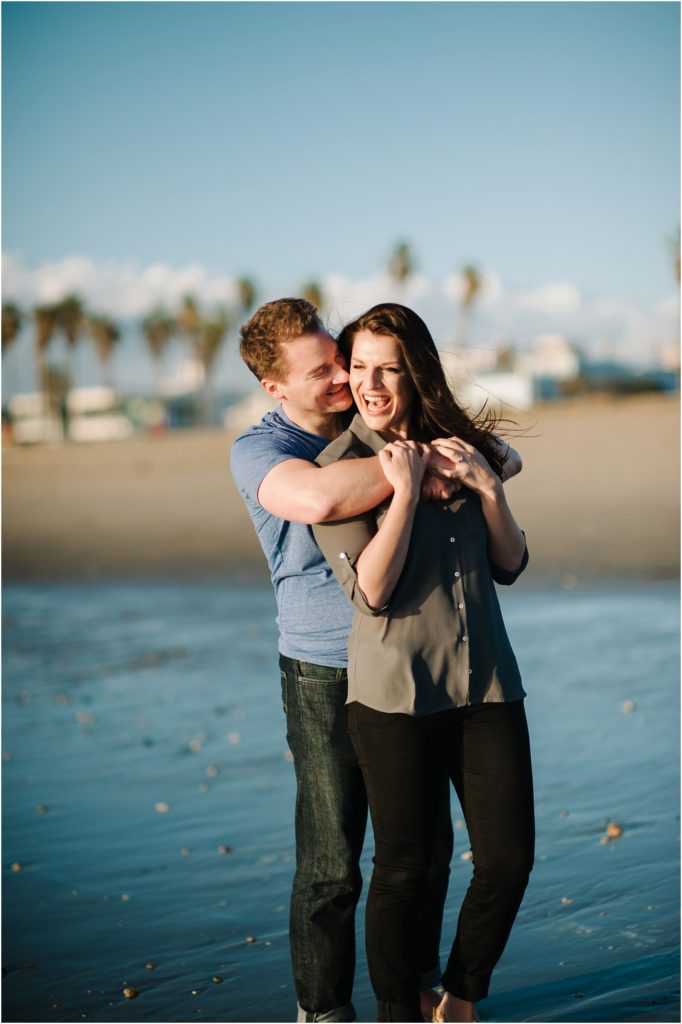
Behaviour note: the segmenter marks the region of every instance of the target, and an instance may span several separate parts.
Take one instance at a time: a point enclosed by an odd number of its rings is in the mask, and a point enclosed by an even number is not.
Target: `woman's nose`
[[[333,377],[333,384],[337,385],[340,384],[344,384],[348,383],[350,378],[348,372],[341,366],[338,365]]]

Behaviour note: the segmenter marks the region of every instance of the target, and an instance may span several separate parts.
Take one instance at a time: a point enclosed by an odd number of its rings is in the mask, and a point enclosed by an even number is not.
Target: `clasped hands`
[[[455,436],[433,440],[428,446],[430,452],[425,475],[422,482],[421,497],[427,500],[449,500],[462,484],[480,494],[494,490],[501,483],[485,458],[475,447]]]

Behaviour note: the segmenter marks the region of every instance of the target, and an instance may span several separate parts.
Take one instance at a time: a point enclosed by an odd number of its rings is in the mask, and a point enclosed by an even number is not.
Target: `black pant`
[[[291,898],[290,935],[293,968],[300,1016],[331,1021],[355,1020],[355,1013],[351,1003],[355,964],[355,911],[362,885],[359,863],[367,818],[367,798],[356,754],[349,740],[347,724],[347,671],[300,661],[280,656],[283,707],[287,718],[287,739],[294,758],[297,783],[296,810],[296,871]],[[436,800],[436,839],[428,868],[427,897],[420,909],[419,925],[421,958],[418,966],[423,986],[439,984],[439,948],[443,907],[446,897],[453,844],[449,784],[444,776]]]
[[[375,838],[374,870],[367,902],[366,939],[370,975],[379,1006],[379,1020],[417,1021],[420,953],[415,925],[426,889],[426,878],[435,839],[435,798],[446,772],[455,787],[467,825],[473,853],[473,876],[461,908],[456,935],[442,981],[447,992],[474,1002],[486,996],[491,974],[506,944],[532,868],[534,843],[534,809],[529,741],[523,701],[472,705],[421,717],[377,712],[356,702],[349,706],[349,731],[365,780]]]

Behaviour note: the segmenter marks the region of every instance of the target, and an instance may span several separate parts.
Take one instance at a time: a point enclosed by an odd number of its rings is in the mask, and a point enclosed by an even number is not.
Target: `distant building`
[[[537,337],[534,341],[530,352],[517,354],[517,367],[537,378],[545,377],[557,380],[574,380],[580,375],[582,364],[582,358],[576,347],[568,342],[564,337],[558,334],[545,334]]]
[[[582,358],[578,349],[557,333],[537,336],[529,352],[519,352],[505,343],[489,349],[465,348],[458,346],[440,354],[448,377],[458,397],[470,411],[478,411],[485,402],[494,409],[506,405],[523,410],[530,408],[536,401],[560,396],[563,383],[579,379],[582,367]]]

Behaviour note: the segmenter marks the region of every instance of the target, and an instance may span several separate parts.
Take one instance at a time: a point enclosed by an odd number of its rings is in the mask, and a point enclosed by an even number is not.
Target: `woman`
[[[500,478],[503,460],[489,420],[476,423],[458,406],[448,387],[435,345],[423,321],[412,311],[395,303],[376,306],[344,329],[338,342],[348,356],[351,388],[359,411],[348,430],[319,455],[318,463],[378,454],[395,494],[368,516],[314,527],[316,538],[356,610],[349,646],[349,730],[365,779],[375,835],[374,870],[367,903],[366,944],[379,1021],[419,1021],[419,951],[415,946],[415,923],[424,892],[435,826],[437,785],[447,771],[457,792],[468,827],[475,870],[462,906],[450,957],[442,979],[445,993],[434,1020],[477,1021],[475,1004],[487,994],[491,973],[505,946],[532,868],[534,832],[531,762],[519,670],[503,624],[493,582],[512,584],[528,562],[525,540],[507,505]],[[427,455],[420,442],[444,435],[457,435],[436,443],[457,461],[459,487],[448,502],[419,502]]]

